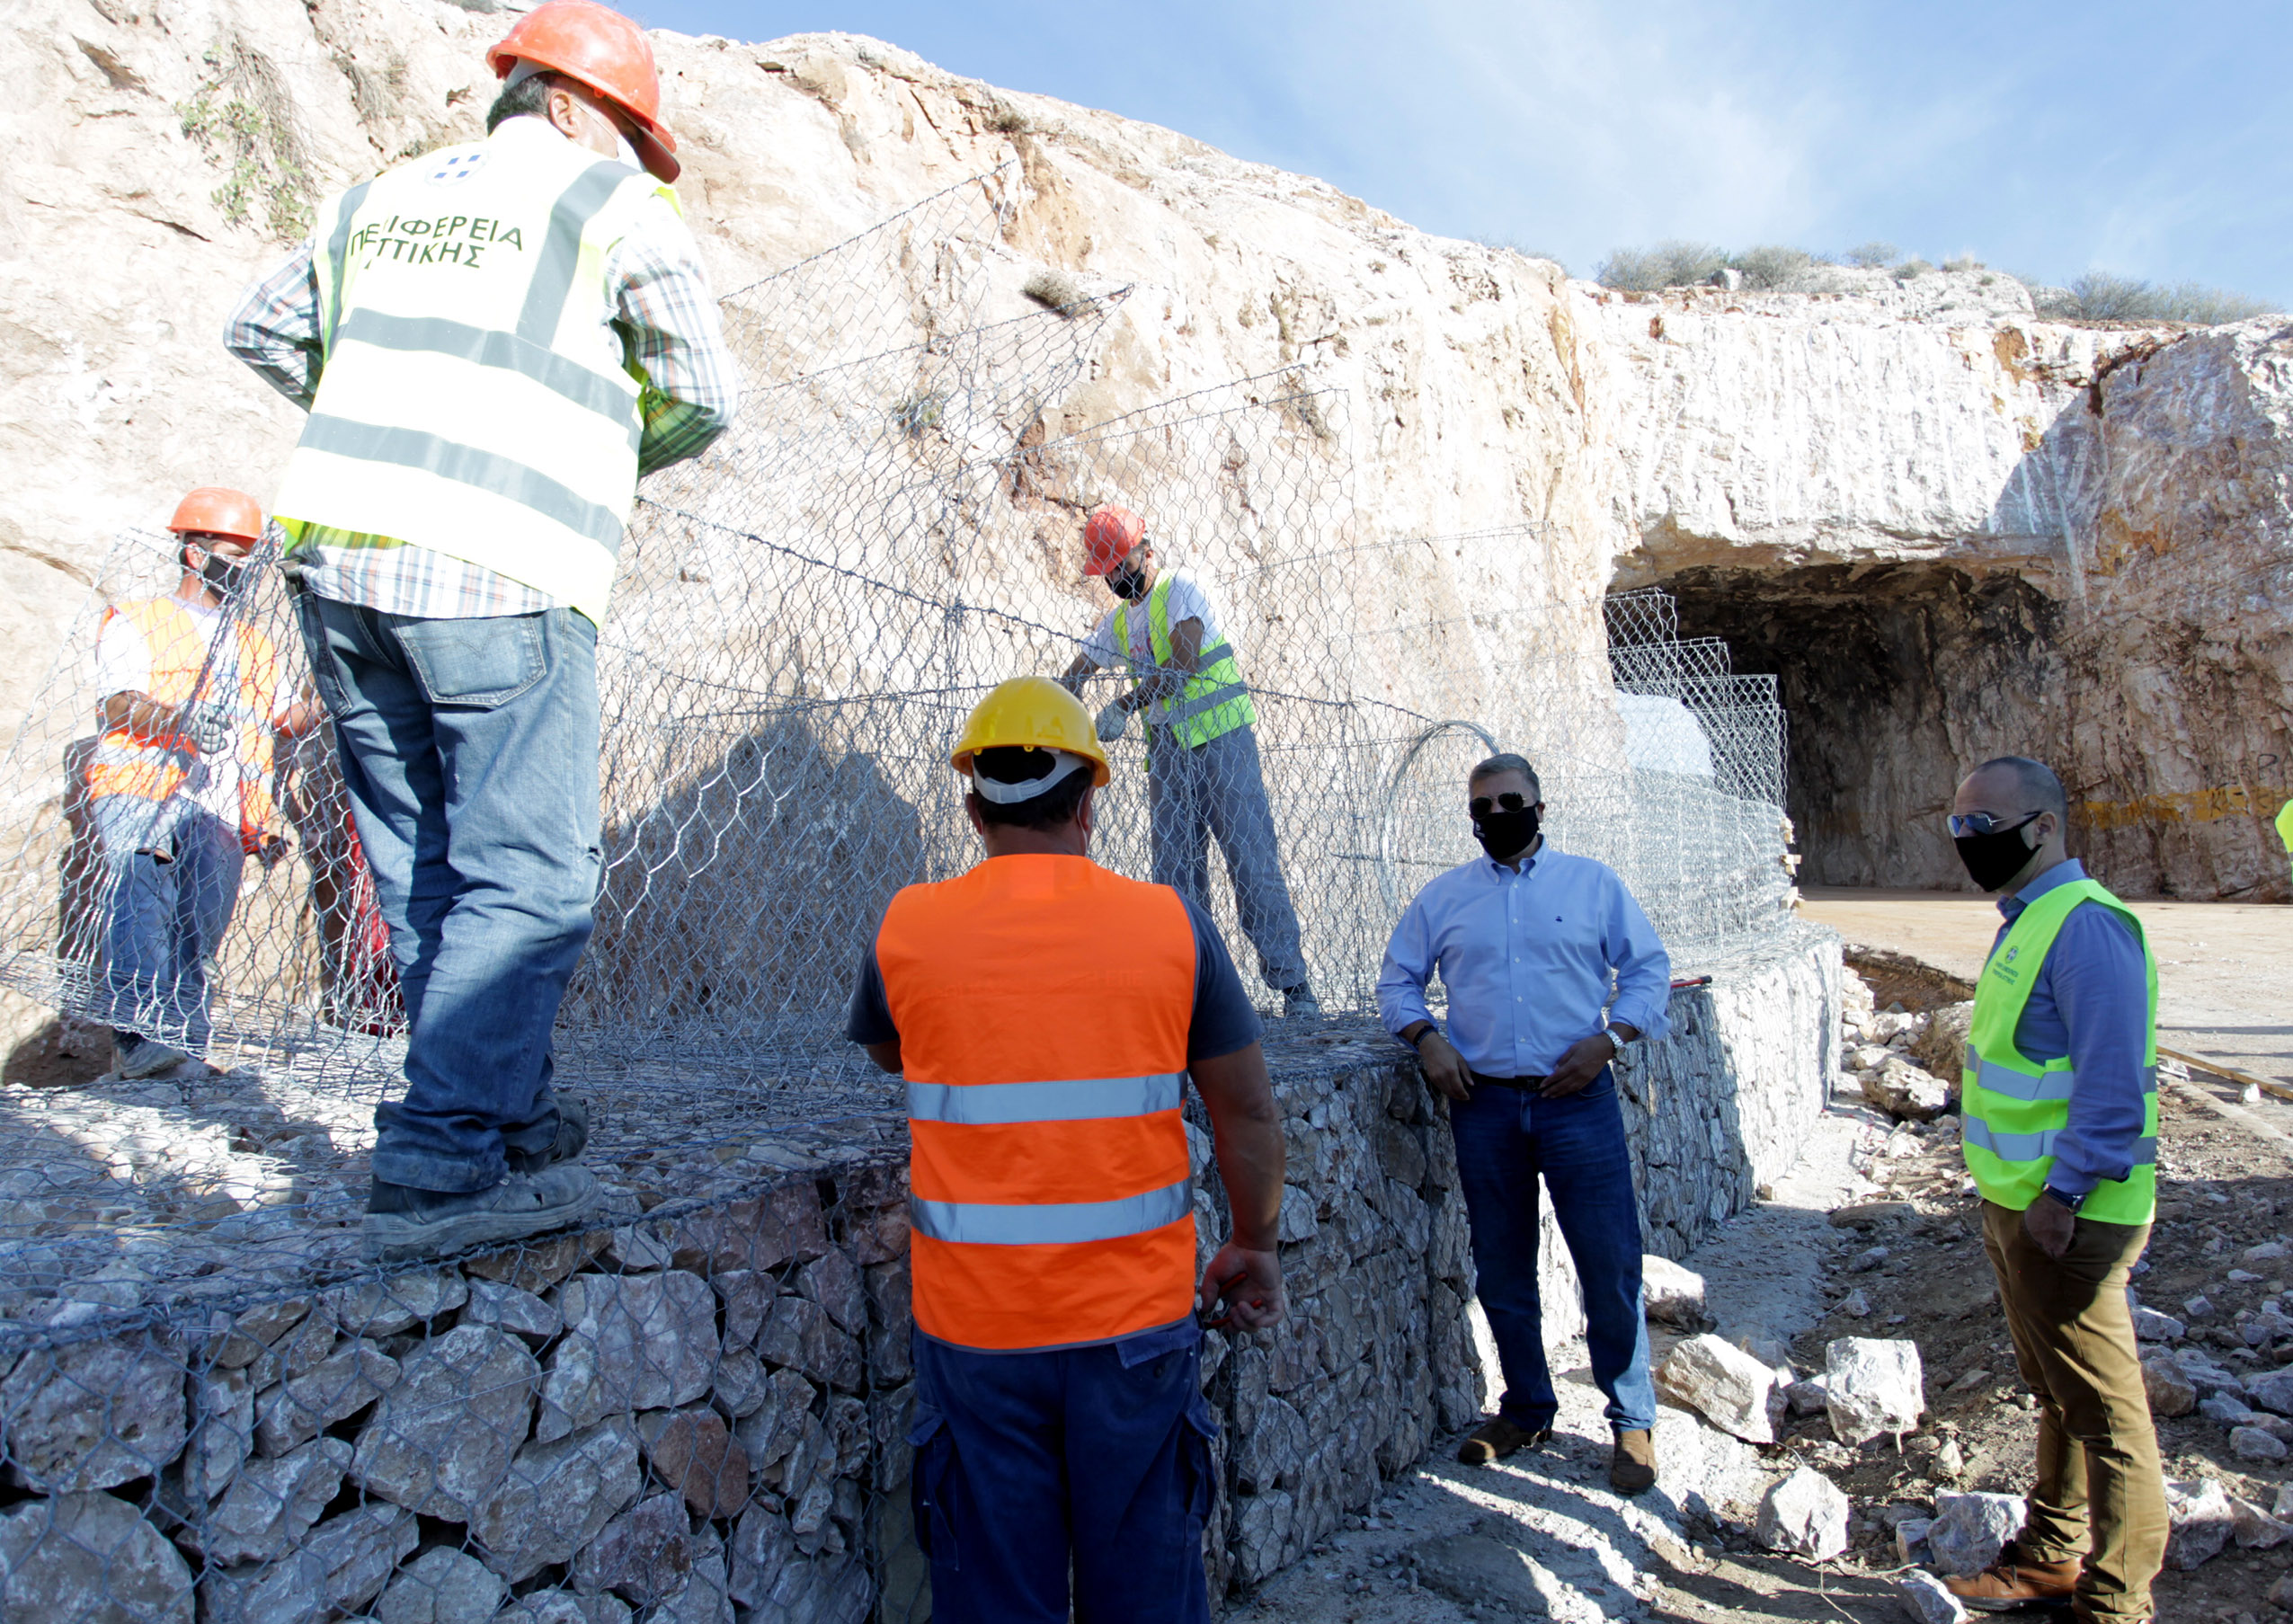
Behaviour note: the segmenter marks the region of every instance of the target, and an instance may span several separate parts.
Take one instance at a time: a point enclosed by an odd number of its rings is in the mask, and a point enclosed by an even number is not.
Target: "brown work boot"
[[[2003,1612],[2034,1607],[2062,1607],[2071,1603],[2081,1565],[2076,1557],[2053,1562],[2033,1562],[2024,1556],[2014,1540],[2004,1543],[1994,1563],[1978,1574],[1966,1578],[1946,1578],[1944,1586],[1968,1609],[1986,1612]]]
[[[1489,1419],[1475,1430],[1461,1446],[1457,1459],[1463,1464],[1480,1466],[1490,1464],[1523,1448],[1536,1449],[1551,1438],[1551,1427],[1524,1428],[1499,1415]]]
[[[1636,1496],[1655,1485],[1657,1474],[1651,1433],[1648,1429],[1628,1429],[1616,1433],[1610,1470],[1611,1486],[1619,1494]]]

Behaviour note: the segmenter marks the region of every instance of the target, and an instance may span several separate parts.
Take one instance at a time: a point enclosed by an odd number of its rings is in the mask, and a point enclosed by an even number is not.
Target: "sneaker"
[[[1309,984],[1302,983],[1283,990],[1284,1017],[1317,1019],[1322,1016],[1321,1006]]]
[[[131,1032],[115,1031],[113,1047],[113,1074],[121,1080],[137,1080],[160,1077],[188,1062],[193,1057],[186,1051]]]
[[[598,1208],[603,1192],[591,1173],[578,1164],[567,1164],[532,1174],[512,1174],[488,1190],[467,1193],[431,1192],[375,1181],[360,1228],[369,1252],[386,1263],[446,1256],[475,1247],[513,1241],[580,1223]]]
[[[1648,1429],[1626,1429],[1616,1433],[1609,1475],[1612,1486],[1620,1495],[1636,1495],[1654,1486],[1657,1475],[1651,1434]]]
[[[1485,1422],[1470,1435],[1459,1450],[1457,1458],[1461,1463],[1478,1466],[1490,1464],[1524,1448],[1540,1449],[1552,1435],[1551,1427],[1524,1428],[1499,1415]]]
[[[559,1121],[557,1137],[548,1150],[538,1156],[510,1151],[506,1158],[512,1174],[537,1174],[554,1165],[573,1161],[580,1158],[589,1140],[591,1118],[584,1100],[561,1096],[556,1101]]]
[[[1969,1610],[1985,1612],[2004,1612],[2036,1607],[2060,1607],[2071,1604],[2082,1563],[2075,1557],[2052,1562],[2035,1562],[2025,1557],[2013,1540],[2004,1543],[1992,1565],[1973,1576],[1944,1579],[1945,1587]]]

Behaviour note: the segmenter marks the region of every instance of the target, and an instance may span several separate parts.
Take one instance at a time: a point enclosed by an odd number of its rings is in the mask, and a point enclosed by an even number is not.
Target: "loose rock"
[[[2248,1424],[2234,1426],[2229,1434],[2230,1450],[2238,1459],[2262,1463],[2274,1463],[2286,1460],[2289,1452],[2287,1444],[2262,1428]]]
[[[2176,1416],[2191,1413],[2198,1406],[2198,1389],[2180,1365],[2170,1359],[2155,1355],[2143,1360],[2144,1379],[2150,1408],[2154,1415]]]
[[[1933,1575],[1915,1569],[1895,1577],[1894,1584],[1909,1614],[1922,1624],[1964,1624],[1969,1615],[1965,1608]]]
[[[1648,1319],[1692,1332],[1704,1329],[1710,1322],[1705,1305],[1705,1283],[1702,1275],[1672,1260],[1655,1255],[1644,1255],[1641,1265],[1644,1308]]]
[[[1944,1493],[1935,1496],[1936,1515],[1925,1536],[1934,1565],[1947,1575],[1964,1577],[1981,1572],[1995,1558],[2001,1547],[2019,1532],[2026,1514],[2025,1502],[2019,1496],[1988,1493]]]
[[[1901,1433],[1915,1430],[1924,1407],[1921,1364],[1916,1344],[1906,1340],[1838,1338],[1826,1344],[1826,1406],[1835,1437],[1846,1445],[1859,1445],[1884,1433]]]
[[[1777,1398],[1773,1371],[1753,1356],[1716,1336],[1705,1333],[1680,1342],[1654,1375],[1658,1395],[1700,1414],[1719,1428],[1749,1442],[1774,1442]]]
[[[1771,1487],[1762,1498],[1755,1536],[1765,1549],[1819,1560],[1839,1555],[1847,1549],[1851,1507],[1847,1496],[1819,1471],[1804,1465]]]
[[[2234,1540],[2242,1549],[2271,1549],[2293,1538],[2293,1525],[2280,1520],[2253,1503],[2238,1496],[2231,1496]]]
[[[2170,1529],[2165,1559],[2168,1566],[2182,1571],[2192,1570],[2218,1554],[2234,1536],[2235,1518],[2227,1494],[2219,1483],[2211,1480],[2179,1481],[2169,1479],[2165,1486]]]

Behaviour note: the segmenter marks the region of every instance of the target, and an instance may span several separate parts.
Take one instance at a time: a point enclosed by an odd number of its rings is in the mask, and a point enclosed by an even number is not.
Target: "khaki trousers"
[[[2168,1530],[2163,1474],[2126,1292],[2129,1271],[2146,1243],[2149,1229],[2077,1219],[2071,1245],[2061,1259],[2049,1258],[2024,1230],[2021,1212],[1985,1201],[1983,1206],[1985,1246],[1995,1275],[2021,1375],[2040,1402],[2036,1473],[2019,1548],[2032,1561],[2055,1562],[2084,1557],[2075,1594],[2078,1617],[2116,1624],[2152,1619],[2150,1586],[2162,1566]]]

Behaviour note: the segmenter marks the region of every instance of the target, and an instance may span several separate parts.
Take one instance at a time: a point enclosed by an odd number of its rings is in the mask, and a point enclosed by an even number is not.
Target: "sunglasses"
[[[1469,811],[1474,818],[1483,818],[1498,810],[1516,813],[1526,810],[1536,803],[1522,794],[1515,792],[1506,792],[1492,799],[1486,796],[1473,797],[1469,803]]]
[[[2019,829],[2031,822],[2043,813],[2036,812],[2026,814],[2013,822],[2003,822],[1988,812],[1967,814],[1951,814],[1947,821],[1949,830],[1954,839],[1989,835]]]

